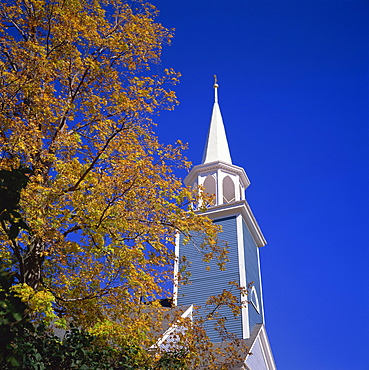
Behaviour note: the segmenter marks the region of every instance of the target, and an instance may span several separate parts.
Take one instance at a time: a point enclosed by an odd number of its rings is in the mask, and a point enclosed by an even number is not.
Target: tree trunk
[[[44,258],[43,254],[45,247],[44,243],[41,239],[36,237],[32,237],[29,246],[29,248],[24,258],[24,275],[22,281],[34,289],[37,289],[41,281],[41,277],[42,265]]]

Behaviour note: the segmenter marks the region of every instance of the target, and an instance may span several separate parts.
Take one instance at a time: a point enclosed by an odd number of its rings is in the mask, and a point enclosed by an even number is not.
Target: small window
[[[260,312],[259,301],[257,293],[255,286],[253,286],[251,287],[250,296],[250,301],[251,303],[259,314]]]
[[[226,176],[223,180],[223,199],[224,203],[230,203],[235,201],[235,187],[233,182],[230,176]]]
[[[212,175],[208,175],[205,180],[203,185],[205,193],[212,195],[215,197],[216,197],[216,182],[213,176]],[[217,203],[215,201],[216,198],[214,198],[213,204]]]

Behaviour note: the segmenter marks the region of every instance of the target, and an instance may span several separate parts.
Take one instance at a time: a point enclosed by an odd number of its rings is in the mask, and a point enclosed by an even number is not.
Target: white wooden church
[[[239,285],[249,289],[247,299],[249,303],[242,308],[242,314],[235,319],[229,308],[222,308],[220,314],[227,318],[226,323],[227,330],[233,333],[240,339],[244,340],[245,346],[249,348],[249,352],[245,356],[244,361],[232,369],[265,370],[275,370],[276,368],[265,327],[262,285],[259,254],[259,248],[265,246],[266,242],[264,237],[245,197],[245,192],[250,182],[244,169],[233,164],[231,157],[222,117],[218,101],[218,84],[214,83],[214,90],[215,98],[208,135],[203,156],[202,163],[193,167],[185,179],[185,185],[193,187],[202,185],[206,192],[214,195],[214,202],[204,213],[216,223],[222,226],[222,231],[219,238],[227,242],[229,253],[225,271],[220,271],[215,262],[211,262],[210,271],[205,268],[209,263],[202,262],[202,254],[190,243],[183,245],[179,239],[177,244],[176,251],[177,256],[185,255],[191,263],[189,268],[191,284],[180,286],[174,290],[174,302],[176,306],[204,306],[208,297],[212,295],[218,295],[225,289],[229,289],[228,281],[237,281]],[[218,333],[210,324],[206,332],[214,344],[222,341]]]

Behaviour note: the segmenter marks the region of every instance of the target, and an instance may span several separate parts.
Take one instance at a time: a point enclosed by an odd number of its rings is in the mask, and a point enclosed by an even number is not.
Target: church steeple
[[[232,162],[224,125],[218,101],[218,90],[219,86],[215,78],[214,91],[214,103],[210,122],[210,126],[204,152],[203,159],[201,164],[193,167],[184,181],[186,185],[193,187],[200,185],[204,188],[205,192],[214,196],[213,206],[219,206],[241,201],[245,199],[245,191],[250,183],[248,178],[243,168],[233,165]]]
[[[205,211],[201,207],[195,212],[204,214],[212,219],[214,223],[220,225],[222,230],[219,234],[219,240],[227,243],[228,251],[226,269],[221,271],[217,268],[217,260],[205,261],[203,252],[197,246],[203,242],[195,236],[185,243],[182,235],[178,235],[176,246],[177,261],[181,261],[183,256],[190,263],[187,270],[190,274],[191,284],[180,284],[174,286],[174,301],[179,305],[197,305],[201,315],[208,299],[211,296],[217,296],[229,288],[229,281],[235,281],[241,287],[248,291],[248,295],[240,294],[240,301],[249,303],[242,305],[240,315],[234,316],[229,307],[217,307],[220,317],[226,318],[225,325],[228,331],[234,334],[238,338],[244,340],[249,352],[243,365],[234,369],[247,368],[253,370],[259,369],[270,370],[276,370],[275,364],[266,333],[264,323],[264,312],[259,254],[259,248],[264,246],[266,242],[257,222],[245,197],[245,191],[250,183],[243,168],[232,164],[230,153],[218,101],[218,84],[215,80],[214,89],[215,99],[210,123],[210,127],[202,163],[193,167],[185,179],[186,185],[203,192],[213,195],[213,202]],[[220,342],[222,339],[217,330],[210,321],[205,323],[205,329],[210,339],[215,343]],[[175,272],[179,272],[179,267],[176,263]]]
[[[214,102],[211,119],[210,126],[202,160],[202,164],[220,161],[230,164],[232,164],[232,162],[229,148],[225,130],[223,121],[220,109],[218,102],[218,90],[219,86],[217,82],[216,76],[215,76],[214,91]]]

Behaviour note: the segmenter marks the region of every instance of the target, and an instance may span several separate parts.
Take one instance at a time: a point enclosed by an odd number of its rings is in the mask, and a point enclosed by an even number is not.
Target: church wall
[[[249,317],[250,333],[254,326],[259,323],[262,323],[263,319],[263,314],[262,312],[263,308],[263,304],[261,300],[261,288],[259,271],[258,254],[257,247],[245,223],[243,221],[243,234],[245,253],[246,279],[247,286],[252,282],[256,289],[260,312],[257,312],[254,306],[250,303],[248,305]]]
[[[268,370],[268,367],[266,363],[265,358],[259,338],[257,338],[251,350],[252,355],[249,356],[246,362],[246,364],[250,370]]]
[[[219,239],[227,242],[229,250],[228,257],[230,261],[226,263],[226,271],[220,271],[215,259],[208,263],[202,261],[203,254],[198,250],[194,244],[201,244],[201,239],[195,238],[186,245],[180,244],[180,256],[185,255],[188,261],[193,262],[188,269],[191,273],[190,280],[193,284],[180,286],[178,300],[178,305],[186,305],[191,304],[204,306],[208,296],[221,294],[224,289],[230,289],[229,281],[239,281],[238,251],[237,244],[236,217],[230,217],[214,221],[214,223],[222,225],[223,230],[219,235]],[[235,334],[242,339],[242,321],[240,316],[235,319],[230,309],[222,306],[219,310],[220,316],[227,316],[227,321],[226,326],[228,330]],[[219,342],[221,339],[213,327],[214,321],[207,322],[206,330],[208,335],[213,342]],[[206,271],[206,266],[210,266],[210,271]],[[201,310],[202,315],[204,310]]]

